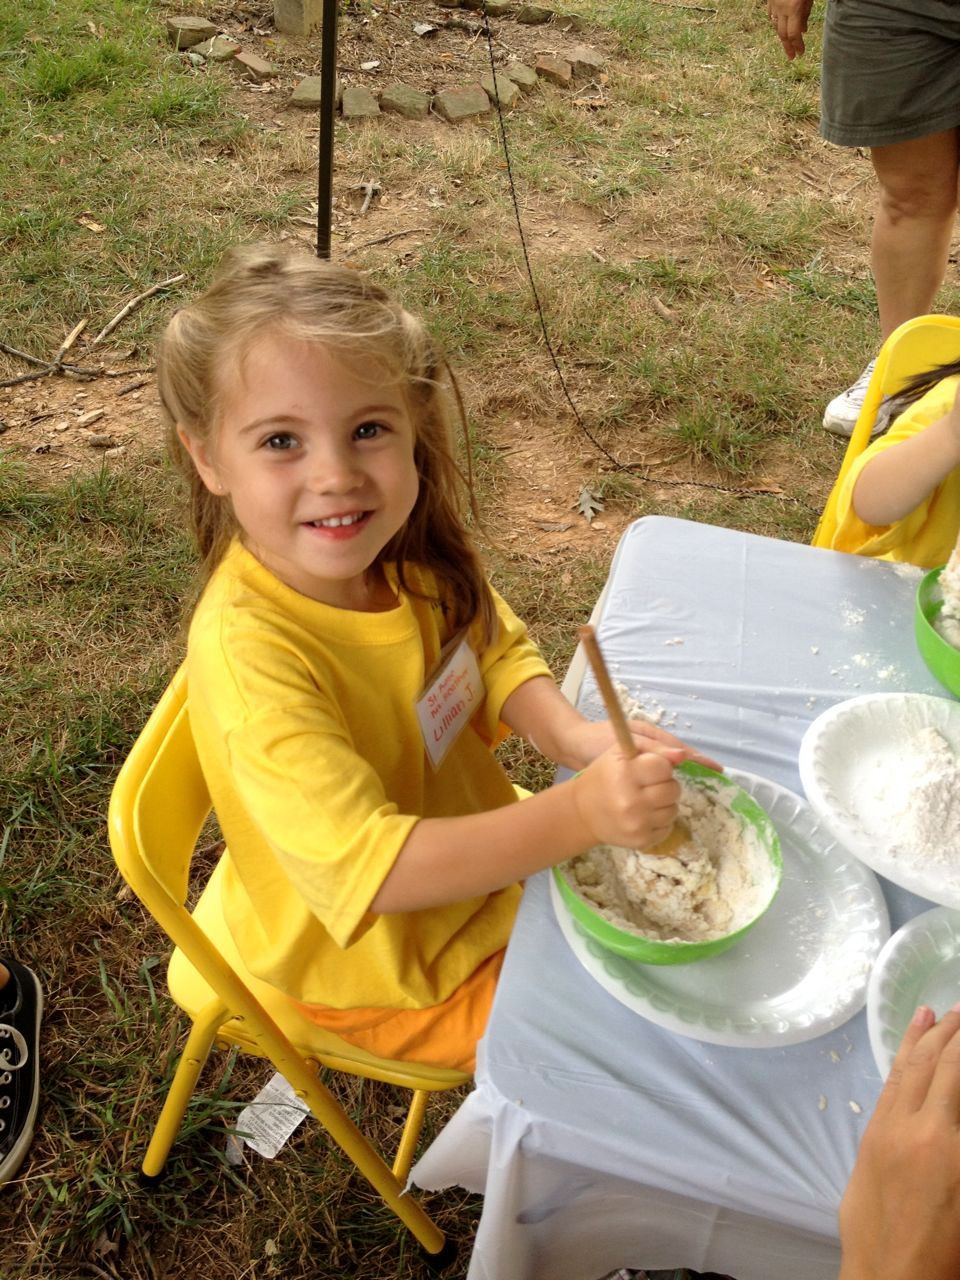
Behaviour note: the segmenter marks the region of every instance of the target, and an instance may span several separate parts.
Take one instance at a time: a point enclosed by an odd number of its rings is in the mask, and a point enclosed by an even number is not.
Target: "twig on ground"
[[[389,242],[398,238],[418,233],[425,233],[427,228],[412,228],[392,233],[352,247],[356,249],[361,249]]]
[[[0,350],[6,353],[20,358],[29,363],[37,365],[46,369],[51,365],[49,361],[37,358],[30,355],[0,341]]]
[[[652,3],[663,5],[665,7],[671,7],[677,9],[686,9],[694,11],[708,13],[716,15],[718,11],[716,8],[698,5],[696,4],[674,3],[674,0],[652,0]]]
[[[131,392],[149,384],[150,379],[144,377],[122,387],[117,390],[117,396],[123,396]]]
[[[379,195],[382,190],[380,183],[373,178],[369,181],[362,181],[358,188],[364,192],[364,198],[359,213],[359,217],[366,214],[375,195]]]
[[[88,324],[88,319],[84,318],[76,325],[67,336],[54,356],[51,362],[53,366],[58,367],[62,364],[65,355]]]
[[[162,290],[180,282],[187,278],[184,272],[164,281],[157,283],[132,299],[115,315],[92,341],[90,345],[95,346],[113,331],[126,317],[136,307],[142,302]]]

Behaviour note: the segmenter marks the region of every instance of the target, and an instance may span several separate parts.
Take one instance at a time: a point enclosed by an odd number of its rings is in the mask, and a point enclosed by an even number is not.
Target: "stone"
[[[253,53],[244,51],[237,54],[234,59],[234,64],[240,67],[243,73],[249,77],[258,81],[264,81],[275,77],[279,74],[279,70],[275,65]]]
[[[319,109],[321,104],[321,76],[308,76],[301,80],[295,87],[290,99],[290,105],[297,108],[306,110]],[[341,98],[341,87],[338,79],[335,83],[335,103],[339,107]]]
[[[481,77],[481,85],[492,103],[496,103],[498,96],[501,108],[508,109],[512,108],[520,96],[521,91],[517,83],[498,70],[495,74],[487,73]]]
[[[341,111],[344,119],[355,120],[360,120],[374,117],[380,114],[380,108],[374,95],[366,87],[355,85],[348,85],[343,88],[341,99]]]
[[[504,68],[502,73],[515,82],[524,93],[529,92],[536,87],[538,80],[535,70],[520,62],[514,62],[509,64]]]
[[[177,49],[187,49],[216,36],[218,29],[216,25],[206,19],[194,16],[174,16],[166,19],[166,29],[169,37]]]
[[[490,101],[482,86],[478,83],[471,85],[442,91],[435,96],[433,104],[434,110],[444,119],[451,123],[455,123],[472,116],[482,114],[490,110]]]
[[[589,25],[589,21],[581,15],[570,13],[557,13],[554,17],[554,24],[562,31],[580,32],[587,29]]]
[[[487,0],[486,6],[486,10],[488,17],[504,17],[513,10],[515,6],[512,0]]]
[[[452,9],[461,7],[461,0],[436,0],[440,7],[448,8]]]
[[[274,0],[274,26],[280,32],[296,35],[307,35],[320,27],[322,22],[323,0]]]
[[[238,42],[224,35],[218,35],[195,46],[193,51],[207,60],[217,62],[224,62],[233,58],[240,52],[241,46]]]
[[[424,119],[429,112],[431,100],[430,96],[411,86],[401,83],[397,83],[386,86],[380,96],[380,111],[395,113],[410,119]]]
[[[549,22],[554,15],[554,11],[544,7],[528,4],[524,4],[518,10],[514,19],[519,23],[527,25],[539,25]]]
[[[538,76],[562,87],[568,87],[572,80],[572,70],[570,64],[564,59],[551,55],[542,55],[537,61],[535,70]]]
[[[584,45],[578,45],[564,52],[563,56],[570,64],[574,76],[593,76],[602,70],[605,65],[605,58],[597,49]]]

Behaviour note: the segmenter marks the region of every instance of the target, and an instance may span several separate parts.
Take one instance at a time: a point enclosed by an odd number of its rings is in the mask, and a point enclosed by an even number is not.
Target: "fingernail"
[[[911,1025],[920,1026],[928,1022],[933,1015],[933,1011],[927,1006],[921,1005],[916,1010],[911,1020]]]
[[[952,1006],[948,1012],[956,1012],[960,1013],[960,1001]]]

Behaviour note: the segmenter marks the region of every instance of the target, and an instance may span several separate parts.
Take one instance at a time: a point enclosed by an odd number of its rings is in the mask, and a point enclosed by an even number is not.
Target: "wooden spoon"
[[[591,666],[608,716],[622,750],[628,758],[633,758],[639,754],[636,742],[629,728],[625,715],[613,686],[593,627],[588,625],[579,628],[579,637]],[[672,856],[676,850],[691,839],[690,832],[684,823],[677,819],[670,834],[657,844],[642,851],[655,856]]]

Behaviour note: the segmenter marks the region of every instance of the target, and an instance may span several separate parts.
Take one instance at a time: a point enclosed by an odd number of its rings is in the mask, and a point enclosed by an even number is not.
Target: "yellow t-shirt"
[[[203,592],[191,624],[188,651],[189,717],[203,769],[227,845],[219,878],[225,917],[247,969],[296,1000],[338,1008],[369,1007],[421,1008],[444,1001],[484,960],[506,945],[520,893],[517,885],[471,901],[404,914],[374,915],[368,909],[418,818],[465,815],[513,803],[516,794],[491,750],[505,731],[498,718],[504,701],[522,682],[550,672],[520,622],[498,596],[499,638],[478,657],[486,699],[435,772],[426,756],[414,706],[449,637],[440,605],[400,591],[398,607],[382,613],[352,612],[315,602],[282,583],[235,542]],[[436,595],[432,574],[410,571],[411,587]]]
[[[881,452],[911,438],[949,412],[960,384],[960,376],[952,376],[938,383],[896,418],[889,431],[871,443],[854,462],[840,489],[836,514],[837,527],[830,545],[833,549],[930,568],[945,564],[953,549],[960,529],[960,469],[953,470],[921,504],[900,521],[884,526],[870,525],[859,519],[853,508],[853,492],[864,466]]]

